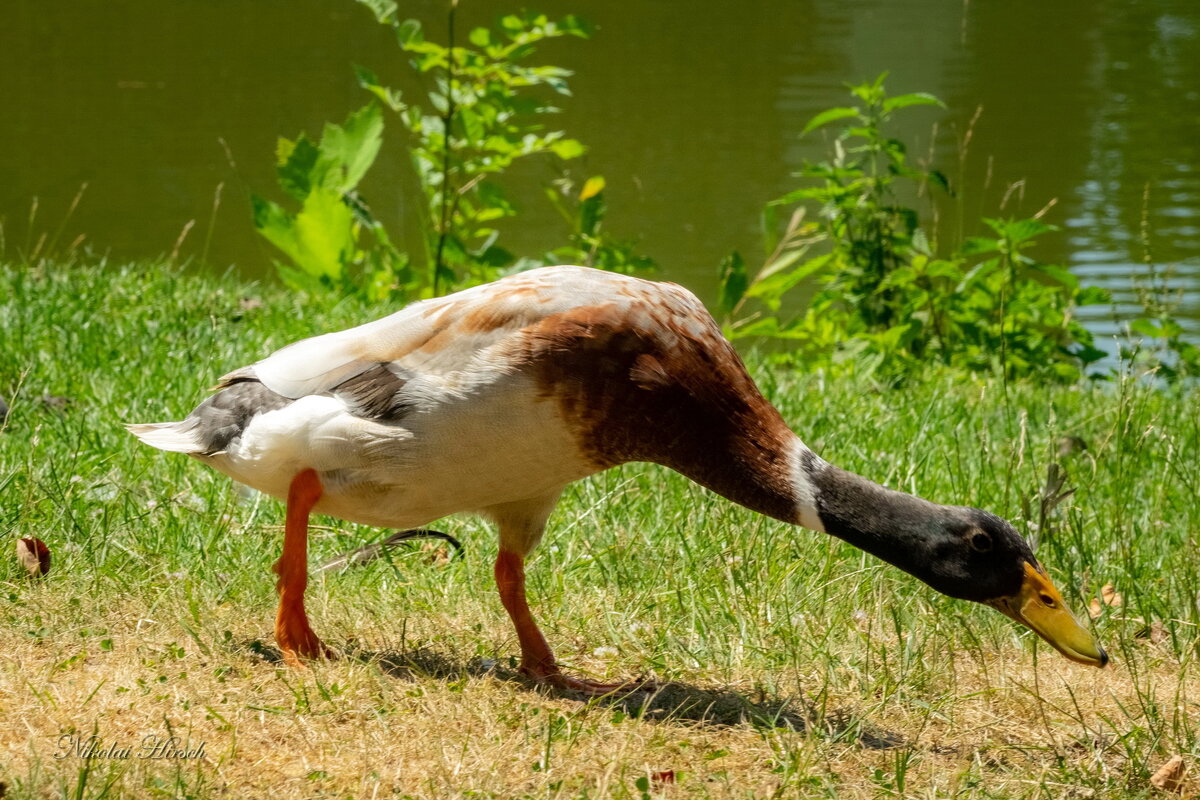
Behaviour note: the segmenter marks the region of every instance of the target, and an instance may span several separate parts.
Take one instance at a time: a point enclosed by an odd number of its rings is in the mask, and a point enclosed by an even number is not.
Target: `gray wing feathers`
[[[204,455],[211,455],[224,451],[239,437],[255,416],[286,407],[294,400],[274,391],[258,380],[253,367],[245,367],[222,377],[214,394],[205,400],[184,420],[176,422],[129,425],[128,429],[146,443],[163,450]],[[391,363],[376,363],[324,393],[335,396],[345,403],[348,411],[358,417],[383,422],[393,422],[402,418],[412,407],[401,395],[409,377]]]

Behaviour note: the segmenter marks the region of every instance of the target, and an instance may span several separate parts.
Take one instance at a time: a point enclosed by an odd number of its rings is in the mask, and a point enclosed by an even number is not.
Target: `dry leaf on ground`
[[[1116,591],[1114,586],[1110,583],[1103,586],[1100,592],[1100,598],[1093,598],[1089,604],[1088,613],[1091,618],[1096,619],[1102,615],[1106,607],[1117,608],[1123,606],[1123,597]]]
[[[1150,783],[1156,788],[1168,792],[1180,792],[1186,768],[1183,758],[1179,755],[1175,755],[1169,760],[1150,778]]]
[[[50,569],[51,558],[49,548],[39,539],[31,537],[18,539],[16,545],[16,554],[18,559],[24,567],[31,575],[36,577],[47,574]]]

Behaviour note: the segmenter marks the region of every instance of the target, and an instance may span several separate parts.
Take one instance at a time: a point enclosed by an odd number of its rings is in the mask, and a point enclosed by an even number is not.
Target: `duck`
[[[376,321],[302,340],[225,375],[184,420],[126,426],[141,441],[158,449],[190,455],[234,480],[286,502],[286,519],[277,576],[276,642],[289,665],[336,656],[312,630],[305,609],[308,523],[314,513],[383,528],[417,528],[454,513],[475,513],[495,523],[500,541],[493,572],[501,604],[512,621],[520,650],[519,672],[536,683],[600,695],[634,683],[605,684],[570,675],[561,668],[533,616],[526,593],[525,565],[566,485],[630,461],[666,466],[734,503],[785,523],[832,535],[914,576],[944,595],[990,606],[1033,631],[1071,661],[1103,667],[1109,656],[1077,620],[1026,541],[1009,521],[981,509],[940,504],[887,488],[826,462],[803,442],[759,390],[739,356],[698,297],[679,285],[572,265],[530,269],[442,297],[421,300]]]

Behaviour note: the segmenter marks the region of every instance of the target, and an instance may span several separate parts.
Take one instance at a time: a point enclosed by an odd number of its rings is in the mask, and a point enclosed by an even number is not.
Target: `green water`
[[[576,71],[561,126],[591,147],[581,170],[608,177],[611,229],[638,237],[666,274],[711,296],[717,263],[731,248],[758,254],[757,216],[763,202],[795,186],[788,174],[823,151],[820,137],[799,138],[801,127],[817,110],[845,102],[843,84],[890,70],[890,91],[930,91],[946,100],[950,109],[916,111],[901,133],[958,185],[961,199],[941,202],[938,225],[946,238],[974,231],[959,222],[993,214],[1007,194],[1006,214],[1030,214],[1055,201],[1045,216],[1064,230],[1039,253],[1115,290],[1122,307],[1149,248],[1156,264],[1172,267],[1189,319],[1200,320],[1200,4],[1193,0],[1118,2],[1114,0],[797,0],[793,2],[559,2],[540,4],[549,14],[579,13],[599,26],[592,41],[553,42],[542,51],[546,60]],[[347,0],[2,0],[0,11],[0,210],[8,253],[30,250],[43,233],[53,237],[82,183],[88,190],[58,239],[63,244],[83,233],[94,248],[122,258],[169,252],[190,220],[181,254],[252,275],[269,275],[272,254],[250,227],[248,191],[273,192],[272,153],[275,139],[340,119],[367,99],[353,79],[351,63],[365,64],[401,86],[407,77],[402,56],[366,10]],[[384,153],[364,189],[374,208],[396,229],[411,233],[414,205],[399,125],[390,126]],[[514,252],[542,250],[562,238],[560,223],[540,198],[540,184],[553,174],[544,164],[514,174],[513,192],[525,211],[505,237]],[[461,0],[460,25],[465,28],[521,6],[505,0]],[[440,30],[442,3],[401,3],[402,8]],[[979,108],[965,157],[961,141]],[[39,204],[31,233],[28,218],[33,197]],[[1113,328],[1099,317],[1091,323],[1103,334]],[[214,218],[217,185],[224,185]]]

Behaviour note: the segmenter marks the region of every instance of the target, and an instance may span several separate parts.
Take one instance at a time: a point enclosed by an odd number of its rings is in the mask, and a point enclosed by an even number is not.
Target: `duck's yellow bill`
[[[1079,623],[1066,607],[1061,595],[1042,571],[1027,563],[1025,567],[1026,574],[1022,586],[1015,596],[997,599],[988,603],[1032,630],[1067,658],[1083,664],[1104,667],[1109,661],[1107,654],[1090,632]]]

